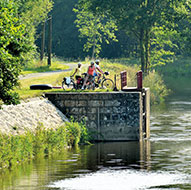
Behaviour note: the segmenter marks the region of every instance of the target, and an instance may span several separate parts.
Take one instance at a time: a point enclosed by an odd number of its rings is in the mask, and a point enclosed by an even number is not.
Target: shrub
[[[162,79],[162,78],[159,74],[154,71],[151,72],[145,77],[143,82],[144,86],[144,87],[148,87],[150,88],[150,92],[151,104],[158,104],[164,101],[164,98],[169,94],[170,90],[168,90]]]
[[[21,162],[32,159],[33,157],[38,155],[39,153],[43,155],[51,155],[53,152],[61,150],[69,146],[74,146],[79,143],[83,143],[89,140],[88,132],[84,124],[71,121],[73,122],[68,122],[56,129],[47,129],[41,124],[38,125],[34,132],[30,131],[26,131],[25,134],[19,135],[10,135],[0,134],[0,168],[12,167]]]

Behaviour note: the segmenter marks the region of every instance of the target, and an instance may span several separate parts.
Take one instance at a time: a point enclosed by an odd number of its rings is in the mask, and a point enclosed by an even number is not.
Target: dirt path
[[[74,64],[68,63],[63,63],[64,65],[69,66],[69,68],[64,70],[50,71],[37,73],[33,73],[25,75],[23,75],[19,76],[19,80],[27,79],[32,78],[44,76],[49,76],[51,75],[60,73],[65,72],[71,71],[78,65]]]

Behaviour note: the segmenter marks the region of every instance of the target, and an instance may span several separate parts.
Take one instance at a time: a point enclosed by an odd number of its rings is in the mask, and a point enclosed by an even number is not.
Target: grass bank
[[[69,68],[68,66],[64,65],[64,61],[60,60],[56,58],[54,58],[53,57],[52,62],[50,66],[47,64],[47,60],[46,59],[42,61],[38,60],[34,60],[29,64],[24,67],[22,73],[20,74],[24,75],[28,75],[27,74],[43,72],[51,71],[64,70]]]
[[[48,156],[65,148],[74,146],[80,143],[87,143],[90,139],[88,132],[84,124],[71,121],[73,122],[69,122],[55,130],[53,129],[45,129],[41,124],[33,131],[27,131],[23,134],[14,135],[8,135],[0,134],[0,169],[13,167],[22,162],[32,160],[35,156],[39,154]]]

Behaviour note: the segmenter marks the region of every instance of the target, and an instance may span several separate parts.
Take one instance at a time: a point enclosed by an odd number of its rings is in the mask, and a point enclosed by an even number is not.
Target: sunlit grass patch
[[[56,91],[57,91],[57,89],[47,90],[30,90],[30,85],[43,84],[51,84],[53,86],[61,86],[62,84],[63,77],[69,75],[69,73],[62,73],[60,74],[56,74],[49,76],[45,76],[32,78],[20,80],[20,85],[16,90],[17,93],[19,93],[20,98],[23,99],[35,97],[43,95],[44,92],[48,92],[53,90]]]
[[[48,66],[46,61],[44,61],[34,60],[31,64],[23,68],[23,70],[21,74],[24,75],[32,73],[46,72],[49,71],[64,70],[69,68],[69,66],[63,64],[64,62],[62,63],[57,61],[57,60],[52,62],[51,66]]]

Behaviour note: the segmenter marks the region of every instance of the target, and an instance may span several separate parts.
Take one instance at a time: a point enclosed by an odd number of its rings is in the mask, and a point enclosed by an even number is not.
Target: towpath
[[[44,76],[48,76],[59,73],[71,71],[75,68],[76,68],[77,65],[76,64],[68,63],[63,63],[64,65],[69,66],[69,68],[64,70],[50,71],[37,73],[33,73],[25,75],[18,76],[20,77],[19,78],[20,80],[32,78]]]

